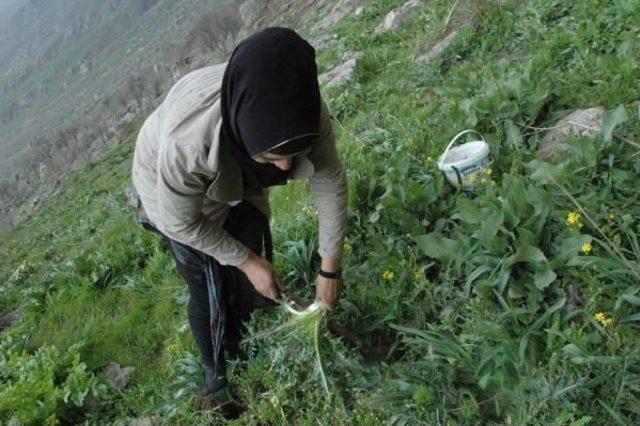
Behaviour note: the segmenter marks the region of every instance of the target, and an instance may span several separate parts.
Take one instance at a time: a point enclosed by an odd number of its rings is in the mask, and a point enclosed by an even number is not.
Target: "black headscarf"
[[[245,185],[263,188],[286,183],[288,171],[282,171],[274,165],[258,163],[251,158],[268,152],[280,155],[291,155],[309,148],[317,139],[319,131],[320,99],[314,48],[291,29],[274,27],[265,29],[245,39],[238,44],[229,61],[223,77],[221,95],[222,128],[225,140],[242,169]]]

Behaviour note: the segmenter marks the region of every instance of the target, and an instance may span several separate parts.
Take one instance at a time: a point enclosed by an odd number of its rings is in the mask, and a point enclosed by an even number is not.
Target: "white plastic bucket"
[[[457,188],[461,186],[464,189],[472,190],[478,187],[481,179],[479,175],[484,173],[486,168],[491,164],[489,156],[490,149],[483,136],[478,132],[474,130],[464,130],[458,134],[450,141],[443,154],[439,157],[438,164],[438,168],[443,172],[450,184]],[[468,142],[461,145],[453,146],[459,138],[470,133],[477,135],[481,139]]]

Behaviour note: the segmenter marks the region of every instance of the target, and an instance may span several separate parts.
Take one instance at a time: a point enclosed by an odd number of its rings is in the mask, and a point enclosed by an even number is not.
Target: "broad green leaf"
[[[586,354],[581,348],[574,344],[568,344],[564,346],[563,351],[568,354],[574,356],[586,356]]]
[[[484,273],[492,271],[494,269],[490,266],[486,265],[482,265],[477,268],[470,274],[469,275],[467,279],[467,285],[470,285]]]
[[[603,121],[602,136],[604,141],[608,143],[612,140],[613,129],[620,124],[623,123],[627,120],[627,113],[623,105],[619,105],[614,111],[608,112]]]
[[[473,201],[466,197],[460,197],[457,203],[458,215],[463,222],[470,224],[476,224],[481,222],[482,216],[480,210],[477,206]]]
[[[496,210],[489,215],[484,218],[481,222],[480,229],[480,237],[486,244],[495,237],[499,229],[502,225],[504,221],[504,215],[502,210]]]
[[[554,271],[550,270],[546,270],[544,271],[536,271],[534,277],[534,283],[536,287],[540,290],[542,290],[549,286],[553,282],[557,279],[557,275]]]
[[[554,244],[556,256],[550,261],[552,269],[560,267],[570,260],[580,255],[583,244],[592,242],[592,237],[587,235],[577,235],[573,236],[570,236],[558,241]]]
[[[459,246],[457,241],[434,234],[430,234],[428,235],[421,235],[415,237],[418,247],[428,256],[433,257],[439,260],[446,262],[453,260],[458,256]]]
[[[551,184],[555,181],[562,182],[566,174],[566,163],[554,164],[535,159],[526,164],[527,169],[531,179],[540,184],[545,185]]]
[[[519,247],[516,253],[505,260],[505,266],[510,267],[518,263],[537,263],[546,261],[546,258],[544,254],[539,248],[529,245],[524,245]]]
[[[506,141],[508,145],[515,149],[520,149],[523,144],[523,139],[519,128],[510,120],[506,120],[504,124],[505,131],[506,135]]]
[[[487,386],[492,374],[491,372],[490,372],[481,377],[478,384],[481,389],[486,389]]]

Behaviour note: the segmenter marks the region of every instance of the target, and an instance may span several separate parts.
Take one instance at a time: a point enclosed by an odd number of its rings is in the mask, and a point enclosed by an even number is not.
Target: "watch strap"
[[[328,272],[321,269],[319,271],[319,275],[325,278],[330,279],[339,279],[341,276],[341,269],[336,270],[338,271],[332,272]]]

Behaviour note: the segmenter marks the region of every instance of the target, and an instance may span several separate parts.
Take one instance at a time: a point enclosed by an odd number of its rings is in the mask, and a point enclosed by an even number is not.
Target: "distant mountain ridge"
[[[223,0],[28,0],[15,0],[3,8],[11,16],[0,29],[0,128],[0,168],[3,172],[23,154],[29,140],[37,138],[43,130],[51,132],[58,127],[67,123],[72,115],[86,111],[144,65],[157,62],[179,43],[199,15],[221,4]]]

